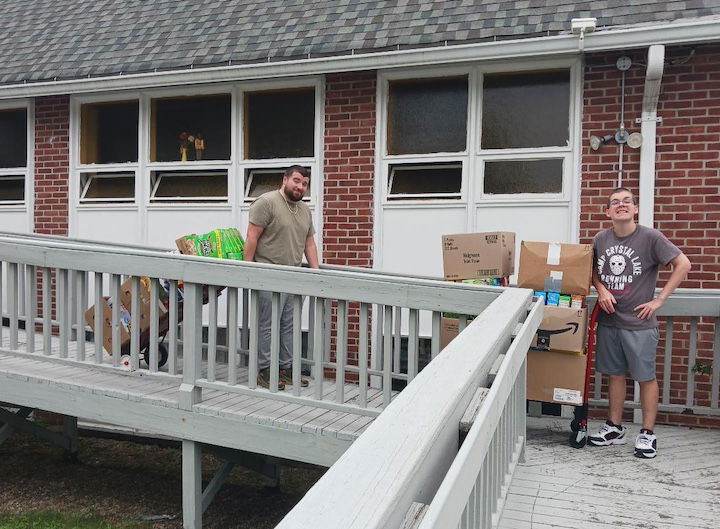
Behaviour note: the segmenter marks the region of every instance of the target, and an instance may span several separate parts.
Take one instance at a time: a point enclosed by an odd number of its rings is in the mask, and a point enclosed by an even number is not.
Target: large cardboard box
[[[590,289],[591,281],[593,250],[591,244],[576,244],[522,241],[521,245],[519,266],[518,287],[542,291],[560,292],[566,294],[588,295]]]
[[[587,308],[578,309],[549,306],[544,306],[543,319],[531,344],[531,348],[541,350],[549,350],[578,353],[585,350],[587,326]]]
[[[444,276],[446,280],[455,280],[490,277],[506,277],[514,274],[515,244],[515,234],[511,232],[488,232],[486,233],[470,233],[443,235],[442,240]]]
[[[101,323],[103,326],[103,346],[108,353],[112,354],[112,311],[113,301],[108,297],[104,297],[102,303],[103,320]],[[120,307],[120,349],[127,347],[130,341],[131,317],[129,312],[121,302]],[[96,329],[95,314],[95,307],[91,306],[85,313],[85,319],[89,326],[94,330]]]
[[[532,400],[579,406],[583,404],[585,378],[587,363],[587,356],[583,354],[571,354],[553,351],[539,351],[529,350],[527,358],[527,399]]]

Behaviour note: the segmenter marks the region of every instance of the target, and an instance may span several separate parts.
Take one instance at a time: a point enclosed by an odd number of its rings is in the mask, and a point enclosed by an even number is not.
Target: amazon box
[[[576,355],[553,351],[535,351],[531,349],[527,356],[527,399],[537,401],[579,406],[583,404],[585,379],[587,364],[587,356],[583,354]]]
[[[552,306],[544,306],[543,319],[531,344],[531,349],[542,350],[548,350],[577,353],[585,350],[587,326],[587,308],[576,309]]]
[[[520,252],[518,287],[532,289],[536,291],[544,291],[575,295],[588,295],[591,283],[593,250],[591,244],[576,244],[522,241]]]
[[[442,235],[444,278],[448,280],[456,280],[482,278],[498,278],[507,277],[514,274],[515,244],[515,232],[489,232],[485,233],[469,233]]]

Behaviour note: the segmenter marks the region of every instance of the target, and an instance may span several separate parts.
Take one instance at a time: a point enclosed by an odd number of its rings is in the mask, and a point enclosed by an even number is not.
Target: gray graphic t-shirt
[[[602,231],[596,235],[593,242],[594,250],[594,261],[600,280],[614,296],[617,302],[614,314],[607,314],[601,309],[598,316],[599,324],[634,330],[658,327],[656,316],[646,320],[639,319],[634,308],[653,299],[658,275],[658,264],[666,265],[682,252],[658,230],[638,225],[633,233],[625,237],[617,237],[612,228]]]

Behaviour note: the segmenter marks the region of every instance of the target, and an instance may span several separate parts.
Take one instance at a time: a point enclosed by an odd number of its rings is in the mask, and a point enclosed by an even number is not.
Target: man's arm
[[[598,303],[602,310],[609,314],[616,312],[614,306],[617,302],[614,296],[605,286],[600,279],[596,268],[593,266],[592,279],[593,285],[598,293]]]
[[[691,268],[691,263],[685,254],[681,253],[673,259],[670,263],[672,267],[672,273],[659,295],[654,299],[638,306],[632,310],[639,311],[638,318],[643,319],[649,319],[659,308],[663,306],[666,300],[686,277]]]
[[[317,247],[313,236],[307,236],[305,243],[304,251],[308,264],[310,268],[319,269],[319,261],[317,251]]]
[[[243,251],[244,261],[254,261],[254,258],[257,246],[257,242],[264,231],[264,227],[249,223],[245,244]]]

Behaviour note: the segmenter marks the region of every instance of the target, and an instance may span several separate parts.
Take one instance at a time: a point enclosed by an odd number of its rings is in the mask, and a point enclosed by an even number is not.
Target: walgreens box
[[[494,277],[507,277],[514,274],[515,232],[487,232],[485,233],[470,233],[443,235],[442,241],[444,276],[445,280],[455,280]]]

